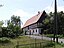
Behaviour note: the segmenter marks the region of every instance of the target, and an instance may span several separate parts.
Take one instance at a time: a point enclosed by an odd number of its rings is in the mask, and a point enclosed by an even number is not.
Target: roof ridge
[[[34,17],[39,15],[40,13],[44,13],[42,12],[39,13],[39,10],[38,13],[38,14],[35,15],[28,19],[29,20]]]

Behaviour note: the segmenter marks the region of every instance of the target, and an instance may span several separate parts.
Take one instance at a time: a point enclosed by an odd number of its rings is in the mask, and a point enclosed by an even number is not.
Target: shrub
[[[9,43],[10,42],[9,38],[3,37],[1,38],[0,39],[0,43]]]
[[[45,44],[44,47],[53,47],[55,44],[52,42]]]

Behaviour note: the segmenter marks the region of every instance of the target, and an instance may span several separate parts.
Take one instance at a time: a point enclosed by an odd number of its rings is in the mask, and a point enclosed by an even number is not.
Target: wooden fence
[[[43,46],[43,42],[39,42],[41,43],[34,43],[28,44],[16,45],[16,47],[14,48],[43,48],[44,44]]]
[[[42,42],[36,43],[38,42],[26,44],[22,44],[20,45],[17,41],[17,45],[13,48],[46,48],[45,44],[46,45],[47,45],[51,42],[47,42],[46,44],[46,42]],[[54,46],[54,48],[55,48],[55,47]]]

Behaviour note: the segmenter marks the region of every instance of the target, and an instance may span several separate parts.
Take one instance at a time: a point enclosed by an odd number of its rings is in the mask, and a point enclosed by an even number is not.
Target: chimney
[[[39,10],[37,16],[41,13],[40,12]]]
[[[40,11],[38,11],[38,14],[40,14]]]

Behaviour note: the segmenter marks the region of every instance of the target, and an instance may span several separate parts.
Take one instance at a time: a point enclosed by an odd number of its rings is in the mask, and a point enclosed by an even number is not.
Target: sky
[[[10,19],[12,15],[20,16],[21,18],[21,20],[23,23],[22,27],[25,23],[26,21],[27,20],[38,13],[38,11],[42,12],[44,9],[48,14],[50,11],[54,12],[54,0],[0,0],[0,4],[4,5],[1,7],[0,8],[0,22],[2,20],[6,21],[4,20],[9,20]],[[59,11],[64,11],[64,0],[57,0],[57,2],[58,8],[57,6],[58,10]]]

